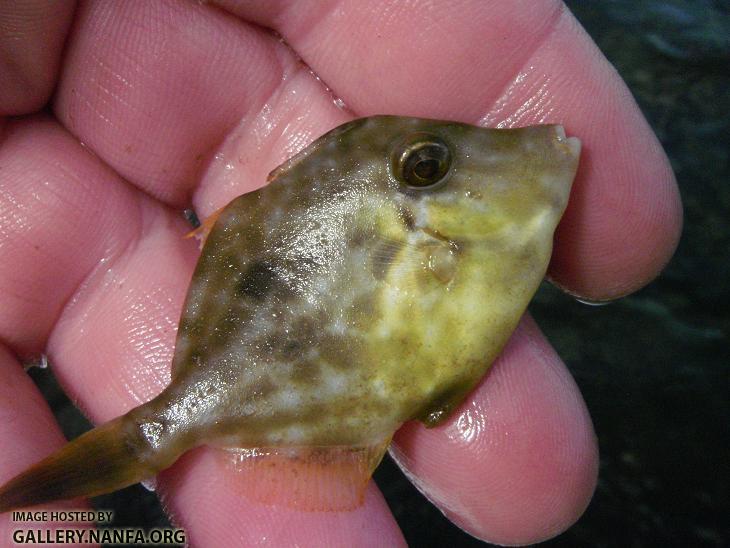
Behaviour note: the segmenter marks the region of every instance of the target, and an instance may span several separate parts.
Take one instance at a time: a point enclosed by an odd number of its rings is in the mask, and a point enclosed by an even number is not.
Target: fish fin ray
[[[0,513],[15,509],[82,496],[93,496],[122,488],[135,483],[151,472],[138,465],[134,447],[124,434],[123,416],[86,433],[67,444],[62,448],[16,476],[0,487]]]
[[[394,284],[405,290],[417,290],[422,293],[431,291],[449,283],[455,273],[456,267],[456,256],[453,252],[455,247],[449,242],[438,239],[425,232],[421,232],[415,240],[396,239],[388,237],[378,236],[369,258],[371,270],[376,279],[381,280],[388,284]]]
[[[305,447],[238,449],[228,451],[229,464],[239,473],[238,479],[244,495],[265,505],[282,506],[305,511],[346,511],[355,509],[363,504],[366,489],[373,472],[382,459],[390,441],[389,437],[382,442],[364,447],[334,446],[330,447]]]

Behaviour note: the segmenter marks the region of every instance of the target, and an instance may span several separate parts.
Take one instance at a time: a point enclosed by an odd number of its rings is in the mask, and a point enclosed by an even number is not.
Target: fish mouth
[[[556,140],[567,148],[572,157],[576,158],[580,155],[581,147],[581,142],[579,138],[573,136],[571,137],[567,137],[564,127],[561,125],[554,125]]]

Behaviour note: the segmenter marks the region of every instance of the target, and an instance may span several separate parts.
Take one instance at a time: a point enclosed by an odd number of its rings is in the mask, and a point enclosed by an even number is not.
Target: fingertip
[[[641,143],[640,149],[624,141],[619,131],[602,135],[599,141],[588,136],[568,208],[556,232],[555,245],[548,275],[550,280],[570,294],[592,301],[606,301],[616,299],[638,290],[656,278],[672,258],[681,237],[683,221],[682,203],[674,173],[660,144],[644,120],[637,118],[629,140],[633,143]]]
[[[573,524],[586,508],[596,485],[598,456],[596,441],[588,412],[569,374],[530,319],[521,324],[493,370],[459,411],[444,425],[428,430],[417,424],[409,424],[397,434],[392,454],[419,489],[457,525],[474,536],[493,543],[513,545],[537,542],[553,537]]]

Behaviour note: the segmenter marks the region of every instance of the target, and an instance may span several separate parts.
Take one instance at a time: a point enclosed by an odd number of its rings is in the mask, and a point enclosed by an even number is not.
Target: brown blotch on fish
[[[245,394],[247,398],[266,398],[279,389],[278,385],[274,381],[270,375],[266,375],[258,378],[245,388],[246,390]]]
[[[341,334],[325,333],[320,338],[317,346],[319,354],[324,363],[338,370],[346,370],[355,368],[359,365],[351,356],[358,355],[362,352],[361,343],[356,336]],[[349,330],[348,325],[345,329]]]
[[[315,359],[301,359],[292,365],[291,376],[291,382],[302,385],[306,385],[314,388],[321,381],[322,375],[322,365]]]
[[[399,216],[402,221],[405,228],[409,231],[415,230],[416,222],[415,218],[411,210],[405,207],[399,207]]]
[[[261,300],[265,298],[277,284],[278,278],[276,271],[271,265],[263,261],[256,261],[249,265],[242,274],[236,286],[236,290],[237,294],[246,296],[256,300]]]
[[[302,314],[294,318],[291,323],[290,332],[306,345],[309,348],[316,348],[318,339],[322,332],[320,326],[325,314],[324,311],[319,311],[311,315]],[[319,316],[320,321],[319,322],[317,316]]]
[[[345,239],[347,243],[348,248],[352,250],[356,249],[361,248],[368,242],[368,238],[369,234],[364,230],[360,227],[355,226],[348,229],[347,231],[347,235]]]
[[[299,336],[295,333],[288,334],[280,330],[266,339],[265,345],[276,359],[289,363],[297,361],[304,351],[305,353],[308,347],[304,339]]]

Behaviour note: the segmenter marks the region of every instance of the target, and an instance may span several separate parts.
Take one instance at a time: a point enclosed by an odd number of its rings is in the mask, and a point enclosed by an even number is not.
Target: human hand
[[[187,229],[178,212],[192,203],[202,218],[240,194],[263,184],[269,171],[311,140],[351,117],[383,112],[509,126],[558,121],[583,142],[581,164],[569,207],[558,232],[550,277],[570,291],[593,300],[617,298],[642,286],[662,268],[675,247],[681,224],[679,199],[667,160],[620,79],[562,5],[554,2],[464,2],[417,6],[406,3],[258,3],[224,4],[222,9],[188,3],[100,3],[80,6],[74,14],[72,5],[40,3],[33,20],[17,34],[0,32],[0,112],[24,117],[4,120],[0,145],[0,338],[8,348],[0,361],[5,382],[0,389],[0,433],[7,449],[0,456],[0,477],[5,480],[63,443],[56,426],[14,357],[48,352],[60,382],[95,422],[104,422],[154,396],[167,384],[178,316],[197,253],[193,242],[180,239]],[[481,538],[500,543],[528,543],[554,535],[569,526],[586,507],[596,482],[597,450],[590,419],[571,376],[530,319],[525,319],[487,378],[445,424],[431,430],[409,423],[396,435],[391,453],[422,491],[459,526]],[[255,504],[239,494],[209,449],[193,451],[160,476],[159,492],[174,520],[186,528],[191,545],[248,545],[265,538],[269,543],[395,545],[403,541],[382,497],[371,484],[364,506],[350,513],[307,513]],[[55,85],[51,116],[29,114],[41,108]],[[316,74],[348,107],[339,108]],[[293,50],[258,25],[276,29]]]

